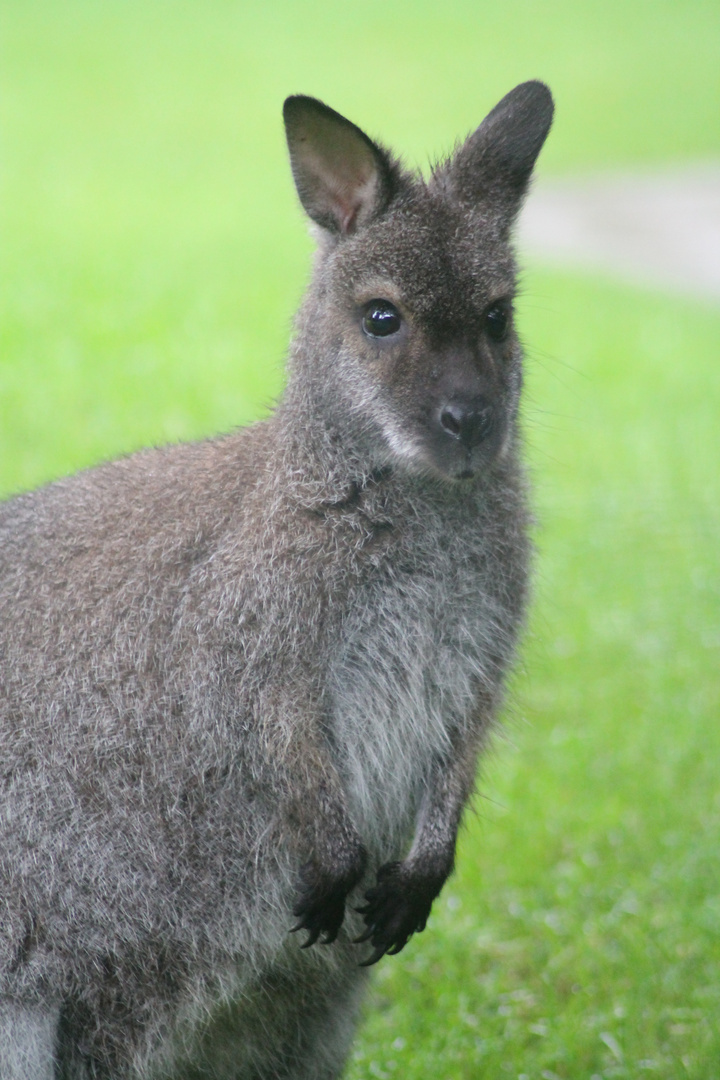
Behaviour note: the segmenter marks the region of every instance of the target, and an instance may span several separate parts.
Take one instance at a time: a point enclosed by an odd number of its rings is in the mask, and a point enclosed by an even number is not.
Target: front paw
[[[337,937],[344,919],[346,897],[363,875],[366,862],[366,854],[361,848],[351,866],[335,873],[325,870],[313,859],[302,867],[299,896],[292,913],[298,920],[291,931],[308,930],[308,937],[301,947],[308,948],[320,940],[320,944],[331,944]]]
[[[424,930],[431,907],[442,886],[444,879],[419,874],[404,863],[394,862],[382,866],[377,873],[377,884],[365,893],[365,906],[356,909],[363,915],[367,928],[364,933],[354,940],[356,944],[369,941],[373,948],[373,954],[360,966],[369,966],[375,963],[385,954],[396,954],[404,947],[412,934]]]

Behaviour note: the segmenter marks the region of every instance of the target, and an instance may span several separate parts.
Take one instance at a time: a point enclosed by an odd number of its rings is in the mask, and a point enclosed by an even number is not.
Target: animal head
[[[532,81],[511,90],[449,159],[436,167],[427,181],[408,172],[384,149],[344,117],[313,97],[293,96],[285,101],[284,116],[292,169],[301,204],[317,227],[320,243],[314,276],[299,321],[290,374],[291,393],[301,386],[313,408],[347,445],[366,459],[369,468],[389,466],[414,473],[430,473],[451,481],[469,480],[484,474],[512,442],[521,384],[521,351],[512,316],[517,275],[509,238],[534,166],[553,119],[553,99],[544,84]]]

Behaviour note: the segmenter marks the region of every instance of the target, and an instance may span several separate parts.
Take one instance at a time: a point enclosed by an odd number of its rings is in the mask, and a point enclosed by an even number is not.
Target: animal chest
[[[494,640],[496,602],[488,593],[484,578],[457,542],[436,547],[435,553],[378,573],[362,586],[347,617],[330,670],[330,727],[351,811],[364,842],[377,859],[401,858],[411,839],[432,766],[450,755],[453,735],[473,721],[479,686],[492,679],[490,657]]]

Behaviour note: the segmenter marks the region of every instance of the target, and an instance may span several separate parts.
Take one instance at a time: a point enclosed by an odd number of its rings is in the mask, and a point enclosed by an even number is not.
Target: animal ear
[[[480,202],[493,204],[506,213],[508,227],[520,208],[534,165],[551,126],[554,109],[553,100],[548,87],[538,81],[529,81],[518,86],[505,96],[488,115],[479,127],[458,150],[447,167],[446,175],[452,189],[459,200],[473,205]]]
[[[396,168],[388,154],[352,123],[317,99],[295,94],[285,100],[283,112],[292,170],[300,201],[308,215],[321,226],[336,234],[351,234],[360,225],[382,211],[388,205],[396,187]]]

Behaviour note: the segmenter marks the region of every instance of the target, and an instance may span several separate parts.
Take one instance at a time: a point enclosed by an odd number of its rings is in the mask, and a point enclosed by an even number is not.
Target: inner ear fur
[[[444,177],[459,200],[468,204],[488,203],[505,212],[509,225],[519,211],[534,165],[550,129],[554,111],[552,95],[546,85],[538,81],[529,81],[518,86],[505,96],[459,149],[443,171]]]
[[[307,214],[317,223],[332,233],[344,235],[354,232],[358,226],[384,210],[392,198],[396,185],[396,168],[386,151],[371,140],[361,129],[317,99],[302,95],[294,95],[286,99],[283,110],[286,133],[293,175],[300,200]]]

